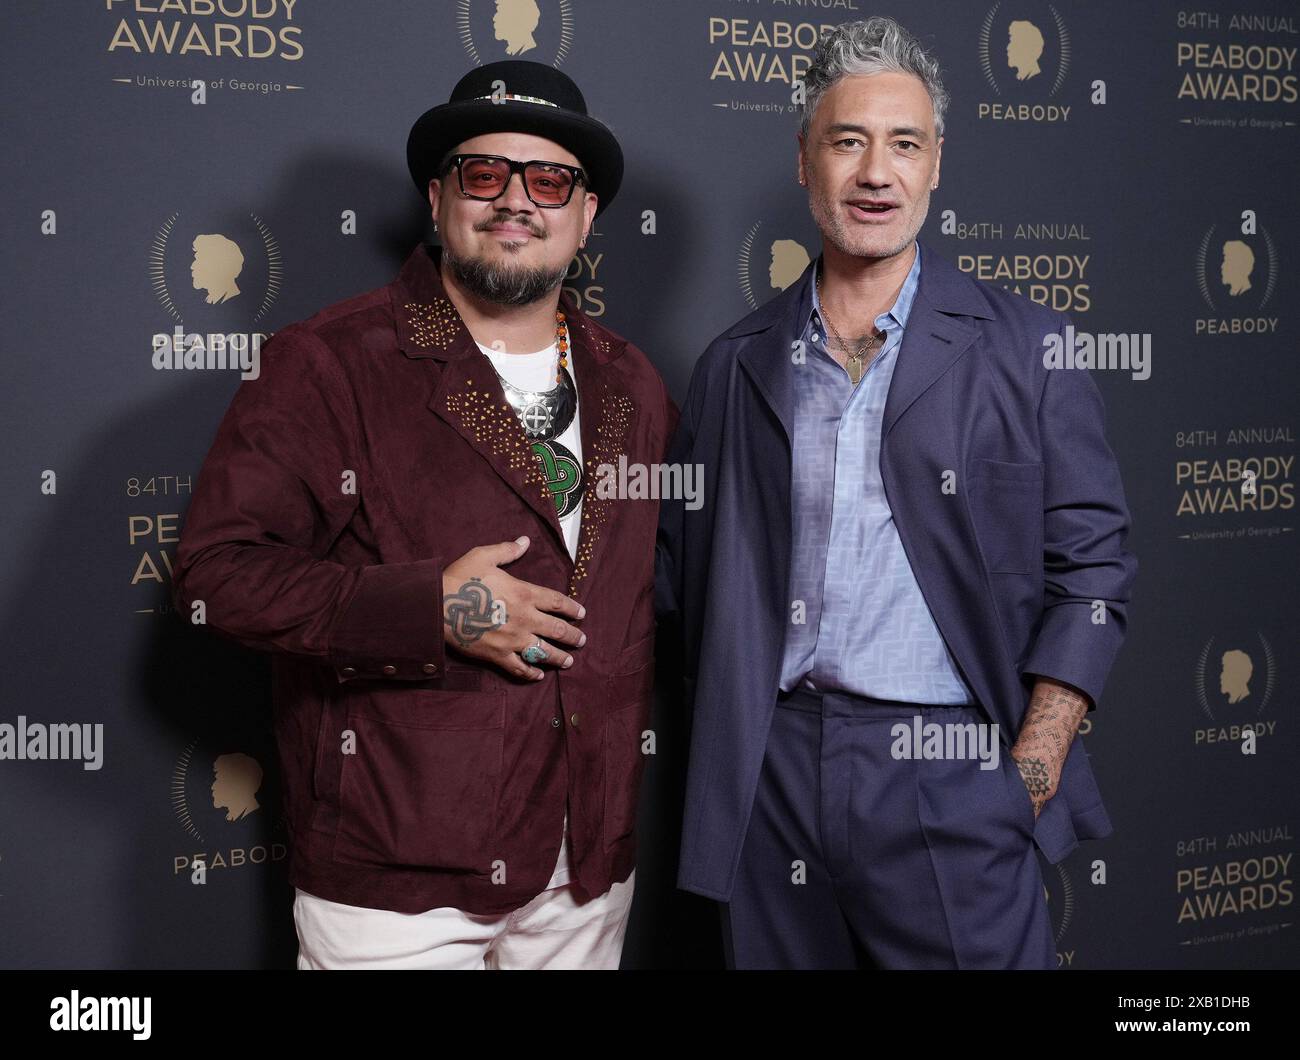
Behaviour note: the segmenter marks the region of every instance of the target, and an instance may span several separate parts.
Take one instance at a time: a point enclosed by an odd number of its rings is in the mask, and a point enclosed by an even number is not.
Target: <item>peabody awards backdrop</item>
[[[819,244],[795,170],[794,86],[823,27],[875,13],[895,16],[938,56],[951,95],[942,174],[921,238],[968,273],[1070,314],[1077,329],[1115,336],[1128,358],[1093,368],[1135,521],[1129,543],[1141,561],[1127,641],[1098,708],[1081,729],[1116,829],[1044,872],[1063,969],[1297,966],[1298,784],[1297,389],[1300,324],[1300,211],[1297,207],[1300,11],[1284,1],[1051,0],[583,0],[29,0],[4,4],[5,251],[2,632],[9,753],[0,759],[0,964],[9,967],[292,967],[295,951],[266,658],[187,625],[168,606],[174,552],[198,470],[227,404],[270,334],[336,300],[388,283],[416,240],[437,238],[404,166],[407,129],[471,67],[513,55],[562,67],[625,145],[628,178],[566,281],[582,309],[644,347],[681,401],[695,360],[713,336],[797,278]],[[714,908],[673,888],[685,747],[678,700],[665,686],[656,705],[657,746],[642,789],[638,890],[624,967],[720,966]],[[78,726],[80,758],[16,758],[24,726]],[[173,351],[196,334],[236,367],[188,370]]]

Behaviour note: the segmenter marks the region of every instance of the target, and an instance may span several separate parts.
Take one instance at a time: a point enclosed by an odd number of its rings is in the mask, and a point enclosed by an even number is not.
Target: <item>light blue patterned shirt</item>
[[[805,281],[812,284],[812,311],[802,333],[807,359],[794,367],[795,387],[792,494],[794,534],[790,590],[792,604],[803,601],[805,622],[792,621],[783,659],[781,690],[789,691],[799,686],[923,704],[974,704],[977,700],[963,680],[924,600],[895,527],[880,472],[881,429],[886,400],[921,273],[921,248],[916,244],[915,260],[892,308],[874,321],[887,337],[856,387],[828,351],[815,281],[820,259]]]

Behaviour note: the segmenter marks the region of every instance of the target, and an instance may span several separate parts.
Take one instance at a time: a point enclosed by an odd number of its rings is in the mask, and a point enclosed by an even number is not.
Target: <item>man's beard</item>
[[[484,301],[502,305],[521,306],[530,304],[544,297],[561,285],[569,268],[550,269],[544,266],[500,265],[491,263],[481,258],[460,258],[444,245],[441,257],[460,284],[473,295]]]
[[[882,233],[849,225],[838,212],[840,197],[817,190],[815,173],[809,166],[809,205],[812,216],[824,239],[845,255],[855,257],[891,258],[906,250],[918,234],[928,212],[928,196],[908,220],[907,228],[902,235],[888,242]]]

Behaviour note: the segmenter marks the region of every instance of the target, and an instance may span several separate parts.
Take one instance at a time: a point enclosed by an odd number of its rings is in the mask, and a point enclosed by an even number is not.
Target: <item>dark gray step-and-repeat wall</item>
[[[796,176],[793,91],[821,27],[876,13],[895,16],[937,54],[951,95],[942,177],[921,238],[969,273],[1071,313],[1077,328],[1129,336],[1150,355],[1143,370],[1094,369],[1135,522],[1129,543],[1141,560],[1127,643],[1083,735],[1117,829],[1044,871],[1062,968],[1295,966],[1297,962],[1297,629],[1296,462],[1300,217],[1296,203],[1300,10],[1280,0],[1133,3],[1128,0],[919,0],[877,8],[859,0],[30,0],[3,7],[6,263],[2,598],[4,699],[0,722],[103,725],[96,761],[0,761],[0,965],[11,967],[290,967],[295,956],[265,658],[189,628],[168,610],[170,567],[195,476],[239,379],[236,372],[156,370],[153,339],[177,329],[251,342],[336,300],[389,282],[412,245],[433,232],[403,162],[408,127],[472,66],[513,55],[561,66],[622,140],[629,164],[624,187],[571,269],[569,285],[585,310],[646,349],[679,399],[707,341],[795,277],[820,245]],[[659,692],[655,723],[662,736],[643,788],[638,895],[623,962],[628,967],[715,966],[720,960],[715,908],[673,888],[684,750],[674,696]],[[208,305],[192,247],[200,234],[236,244],[243,266],[223,301]],[[202,887],[190,882],[197,858],[210,865]]]

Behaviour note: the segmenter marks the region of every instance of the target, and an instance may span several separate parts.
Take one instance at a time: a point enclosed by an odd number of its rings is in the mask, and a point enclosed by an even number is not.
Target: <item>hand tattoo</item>
[[[1052,793],[1052,786],[1045,761],[1035,757],[1016,758],[1019,771],[1031,798],[1036,818]]]
[[[1052,679],[1040,677],[1035,684],[1025,719],[1012,752],[1033,802],[1036,816],[1055,793],[1066,757],[1080,722],[1087,711],[1089,700],[1083,693]]]
[[[458,645],[465,647],[481,638],[485,633],[505,624],[504,601],[494,601],[491,591],[479,578],[473,578],[462,586],[458,592],[444,599],[445,621]]]

